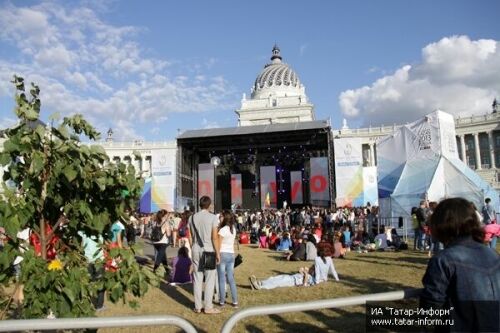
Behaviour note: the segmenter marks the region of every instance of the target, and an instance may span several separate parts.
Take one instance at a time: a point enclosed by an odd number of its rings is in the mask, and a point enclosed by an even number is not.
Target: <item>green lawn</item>
[[[252,245],[240,247],[245,262],[235,270],[239,296],[240,308],[259,305],[318,300],[421,287],[421,281],[428,260],[427,254],[413,251],[393,252],[376,252],[360,254],[351,251],[346,259],[333,260],[341,281],[331,281],[311,287],[296,287],[254,291],[250,287],[248,276],[252,274],[264,278],[276,274],[296,272],[303,262],[288,262],[281,259],[282,255],[276,252],[257,248]],[[330,309],[249,318],[239,323],[234,332],[350,332],[365,332],[364,307],[350,307],[339,309]],[[226,306],[220,315],[195,314],[191,311],[193,307],[192,286],[180,286],[174,287],[162,284],[160,288],[154,288],[140,301],[141,307],[136,311],[121,305],[105,304],[109,308],[98,315],[103,316],[167,314],[181,316],[194,324],[198,331],[208,333],[219,332],[223,324],[236,310]],[[150,328],[110,329],[103,329],[98,332],[176,332],[180,330],[171,327],[163,328],[151,327]]]

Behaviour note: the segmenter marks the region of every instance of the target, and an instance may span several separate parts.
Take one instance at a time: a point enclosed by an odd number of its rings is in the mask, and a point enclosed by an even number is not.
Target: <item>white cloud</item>
[[[208,75],[204,72],[216,63],[216,58],[196,59],[195,63],[174,62],[149,56],[147,47],[141,45],[137,37],[147,32],[144,28],[132,26],[117,26],[107,23],[102,17],[102,13],[108,10],[108,3],[99,8],[92,0],[90,4],[70,7],[58,2],[47,2],[29,7],[16,6],[12,4],[0,5],[0,48],[7,44],[15,53],[12,61],[0,58],[0,97],[12,96],[13,90],[10,83],[13,73],[25,77],[26,82],[36,82],[41,88],[42,107],[44,111],[59,112],[62,116],[79,112],[97,122],[97,126],[110,126],[119,130],[123,138],[130,138],[144,132],[137,129],[143,124],[156,124],[166,120],[170,112],[206,112],[234,106],[227,101],[236,101],[234,88],[221,77]],[[195,73],[188,71],[174,77],[165,71],[175,64],[178,68],[199,68]]]
[[[391,75],[384,76],[368,86],[342,92],[339,97],[339,103],[342,113],[348,117],[363,119],[364,125],[388,124],[412,121],[438,108],[457,116],[463,116],[486,113],[491,111],[491,103],[494,97],[500,96],[500,81],[497,76],[500,71],[500,55],[499,42],[494,40],[471,40],[466,36],[453,36],[442,39],[423,48],[421,61],[413,65],[402,66]]]
[[[216,128],[220,128],[221,126],[215,121],[209,120],[205,118],[203,118],[202,123],[203,128],[205,129]]]

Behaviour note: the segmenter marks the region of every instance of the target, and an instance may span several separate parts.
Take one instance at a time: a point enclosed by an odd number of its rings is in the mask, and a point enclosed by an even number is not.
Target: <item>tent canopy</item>
[[[391,136],[387,136],[378,143],[377,148],[379,164],[378,170],[380,206],[381,217],[410,217],[411,207],[418,207],[421,200],[425,199],[438,202],[446,198],[455,197],[462,197],[474,203],[479,209],[483,206],[485,198],[489,197],[496,208],[499,204],[499,197],[497,192],[475,172],[459,159],[457,150],[452,116],[441,111],[436,111],[417,121],[403,127]]]

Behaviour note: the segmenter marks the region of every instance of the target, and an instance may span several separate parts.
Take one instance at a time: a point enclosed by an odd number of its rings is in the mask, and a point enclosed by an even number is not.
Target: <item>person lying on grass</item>
[[[324,250],[321,248],[318,252],[318,257],[316,257],[314,265],[309,268],[305,267],[301,267],[298,273],[289,275],[285,274],[270,277],[263,280],[257,279],[253,274],[249,278],[252,289],[256,290],[263,289],[272,289],[280,287],[305,286],[305,287],[327,281],[329,275],[333,276],[337,282],[339,279],[336,271],[331,257],[327,256]]]

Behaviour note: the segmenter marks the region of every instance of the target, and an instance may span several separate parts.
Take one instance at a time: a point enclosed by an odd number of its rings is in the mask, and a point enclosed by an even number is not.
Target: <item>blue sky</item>
[[[249,94],[254,80],[269,59],[274,42],[279,45],[283,58],[298,74],[315,109],[317,119],[331,119],[334,128],[340,128],[344,117],[352,127],[408,122],[439,108],[458,116],[489,113],[493,97],[500,97],[500,18],[500,1],[267,1],[0,1],[0,128],[14,123],[12,86],[9,82],[14,72],[38,83],[42,91],[42,119],[55,112],[65,115],[77,112],[84,114],[101,132],[113,127],[117,139],[169,140],[175,137],[178,130],[237,126],[236,113],[243,93]]]

